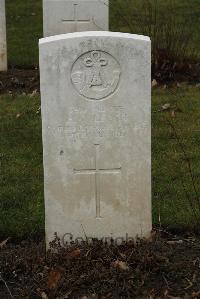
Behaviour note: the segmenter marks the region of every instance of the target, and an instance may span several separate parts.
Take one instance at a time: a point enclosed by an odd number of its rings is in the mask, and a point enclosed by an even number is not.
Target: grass
[[[42,0],[10,0],[6,2],[7,24],[8,57],[8,61],[10,66],[24,67],[28,67],[33,66],[38,64],[38,39],[43,36],[42,29]]]
[[[166,58],[177,61],[187,60],[196,61],[200,58],[199,52],[200,48],[199,35],[200,26],[199,24],[200,2],[195,0],[190,1],[180,0],[131,0],[111,0],[111,29],[115,31],[122,31],[150,36],[152,43],[152,62],[157,64],[160,54],[165,53]]]
[[[8,56],[9,66],[27,67],[38,65],[38,40],[42,35],[42,0],[11,0],[6,1],[7,21]],[[184,28],[178,35],[181,44],[181,41],[182,36],[185,44],[189,38],[191,42],[189,49],[187,46],[188,55],[193,55],[193,52],[198,53],[200,46],[199,34],[200,26],[199,18],[200,10],[200,0],[192,0],[188,1],[184,0],[147,0],[149,2],[155,2],[157,1],[162,21],[163,19],[167,24],[169,19],[173,14],[176,22],[175,26],[177,29]],[[116,14],[120,4],[122,7],[120,12],[126,16],[127,14],[132,26],[132,33],[148,34],[148,31],[145,26],[141,26],[140,21],[141,17],[146,23],[146,16],[142,17],[144,10],[142,6],[146,0],[114,0],[110,0],[110,29],[113,31],[129,32],[130,29]],[[171,35],[173,40],[177,40],[177,33],[175,32],[171,33],[169,31],[174,29],[174,25],[172,24],[168,31]],[[189,30],[189,35],[185,33]],[[174,45],[177,49],[181,49],[175,45]]]
[[[153,224],[178,229],[182,228],[195,229],[194,215],[190,206],[197,210],[196,199],[199,195],[200,163],[200,136],[199,132],[200,124],[199,116],[200,106],[200,97],[198,87],[184,87],[175,89],[155,89],[153,93],[152,113],[153,121],[152,141],[153,173]],[[29,236],[44,230],[43,170],[42,163],[41,119],[37,109],[41,106],[39,96],[17,95],[1,95],[0,100],[0,170],[0,236],[6,236],[20,237]],[[35,67],[38,63],[38,40],[42,35],[42,0],[10,0],[6,1],[7,19],[8,58],[10,67]],[[185,23],[185,29],[192,33],[193,39],[191,49],[200,49],[200,41],[198,35],[200,25],[198,21],[200,10],[200,0],[147,0],[159,2],[159,9],[163,14],[163,19],[168,19],[172,14],[170,2],[172,2],[175,16],[177,21],[176,26]],[[123,11],[126,16],[127,8],[126,3],[133,3],[128,9],[134,33],[145,33],[135,20],[143,14],[142,5],[145,1],[135,0],[110,0],[110,30],[126,32],[130,29],[116,17],[116,2],[123,4]],[[161,106],[167,103],[171,104],[172,110],[159,112]],[[193,182],[189,170],[188,159],[190,160],[192,170]],[[180,146],[180,141],[184,148],[185,154]],[[174,114],[173,110],[183,111]],[[194,183],[197,189],[195,193],[194,189]],[[200,227],[196,224],[196,228]]]
[[[195,203],[195,194],[192,186],[187,164],[185,158],[169,125],[169,120],[176,128],[176,130],[182,141],[187,155],[190,159],[195,180],[199,193],[200,165],[200,136],[199,132],[200,124],[199,116],[200,106],[200,97],[199,88],[195,87],[185,87],[174,89],[158,89],[154,90],[152,103],[153,129],[152,133],[153,149],[153,220],[155,225],[163,225],[164,227],[193,229],[195,224],[186,194],[189,194],[190,200]],[[0,143],[1,179],[0,196],[1,200],[0,205],[0,235],[5,237],[9,236],[18,237],[35,234],[44,230],[44,213],[42,151],[41,130],[41,122],[39,110],[40,104],[39,96],[35,97],[22,95],[15,96],[7,95],[0,96],[0,130],[1,136]],[[167,112],[159,112],[161,106],[168,103],[173,107],[177,107],[181,112],[177,112],[174,117],[172,111]]]
[[[115,19],[115,13],[119,8],[124,10],[120,12],[124,12],[124,16],[129,15],[129,18],[133,18],[131,20],[133,25],[137,25],[138,20],[140,19],[144,13],[144,9],[148,5],[149,7],[151,4],[154,9],[155,5],[159,8],[157,12],[162,14],[162,18],[167,22],[167,20],[172,14],[176,16],[177,21],[181,24],[188,23],[188,29],[191,33],[195,32],[195,35],[199,45],[198,32],[200,26],[198,20],[199,22],[200,5],[199,0],[189,0],[191,1],[183,0],[125,0],[127,1],[121,0],[110,0],[111,9],[111,13],[110,17],[111,29],[116,30],[120,19]],[[120,29],[128,30],[128,26]]]
[[[153,120],[152,137],[153,145],[152,149],[153,165],[153,215],[155,224],[177,229],[190,228],[194,228],[195,224],[194,213],[192,212],[191,205],[197,212],[198,221],[200,221],[200,209],[196,201],[200,198],[200,153],[199,149],[200,143],[200,121],[199,117],[200,105],[200,96],[199,89],[194,87],[188,88],[181,88],[165,90],[160,89],[154,92],[153,99]],[[169,104],[177,111],[174,116],[173,108],[168,112],[158,112],[159,108],[165,104]],[[199,223],[196,222],[196,229],[199,230]],[[196,189],[196,193],[192,180],[193,176]],[[192,173],[191,177],[189,166],[191,167]]]
[[[37,112],[40,104],[38,97],[16,96],[5,95],[0,97],[0,161],[1,165],[0,182],[0,232],[10,236],[21,237],[25,235],[30,235],[43,230],[44,214],[43,201],[43,181],[42,158],[41,127],[41,123],[40,116]]]

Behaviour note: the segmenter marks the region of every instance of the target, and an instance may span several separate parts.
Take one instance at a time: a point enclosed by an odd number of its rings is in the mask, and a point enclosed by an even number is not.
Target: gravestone
[[[69,0],[43,0],[43,26],[44,36],[49,36],[67,33],[86,31],[91,31],[108,30],[109,11],[108,6],[108,0],[79,0],[75,1]]]
[[[75,33],[40,39],[40,63],[43,139],[45,195],[47,244],[52,238],[56,231],[60,237],[71,236],[73,240],[86,237],[91,238],[127,238],[148,236],[151,230],[151,79],[151,66],[150,39],[143,36],[101,31],[103,32],[89,32]]]
[[[6,35],[6,24],[5,7],[5,0],[0,0],[0,71],[6,71],[7,69],[7,52]]]

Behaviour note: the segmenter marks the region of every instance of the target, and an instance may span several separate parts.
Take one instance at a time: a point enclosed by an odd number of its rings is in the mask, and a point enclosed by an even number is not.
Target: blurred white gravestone
[[[0,0],[0,71],[6,71],[7,69],[7,52],[6,35],[6,23],[5,6],[5,0]]]
[[[109,0],[79,0],[75,1],[69,0],[43,0],[43,25],[44,37],[49,36],[67,33],[86,31],[108,30],[109,14],[109,10],[108,6],[109,4]]]
[[[51,241],[55,232],[61,237],[70,235],[74,241],[76,237],[84,238],[85,234],[90,238],[127,238],[149,236],[151,229],[151,79],[151,61],[150,38],[142,36],[110,32],[86,32],[68,34],[46,38],[40,40],[40,65],[43,135],[44,171],[46,219],[46,237],[47,243]]]

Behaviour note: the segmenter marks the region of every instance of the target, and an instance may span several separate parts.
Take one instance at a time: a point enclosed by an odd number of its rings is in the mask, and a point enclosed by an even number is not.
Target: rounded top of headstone
[[[76,38],[87,37],[105,37],[122,38],[136,40],[142,41],[149,42],[151,41],[149,37],[148,36],[132,34],[128,33],[113,32],[107,31],[87,31],[83,32],[78,32],[63,34],[52,36],[40,39],[39,42],[40,46],[42,44],[50,43],[58,41]]]

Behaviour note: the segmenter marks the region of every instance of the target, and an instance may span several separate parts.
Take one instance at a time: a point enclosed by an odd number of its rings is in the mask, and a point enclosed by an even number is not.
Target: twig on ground
[[[0,279],[4,284],[7,290],[10,295],[10,297],[14,299],[14,298],[6,282],[3,278],[1,274],[1,271],[0,273]]]
[[[172,290],[169,286],[169,284],[166,278],[162,272],[162,276],[166,284],[168,289],[171,290]]]

